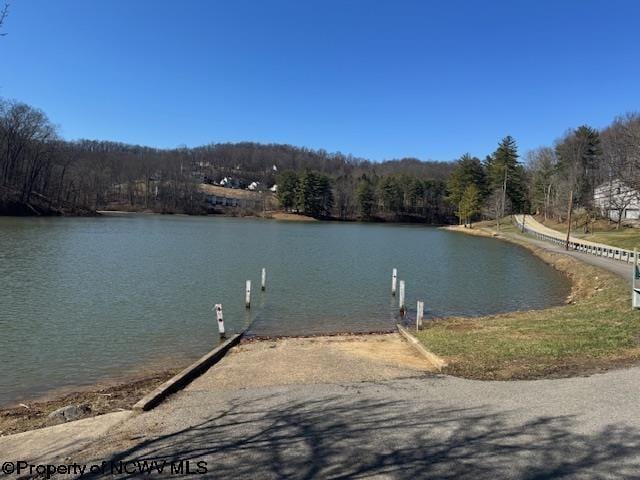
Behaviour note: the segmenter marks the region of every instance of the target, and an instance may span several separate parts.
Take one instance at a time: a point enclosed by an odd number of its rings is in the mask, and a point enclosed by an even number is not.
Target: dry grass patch
[[[572,228],[571,235],[585,240],[631,250],[635,248],[640,248],[640,228],[632,228],[623,226],[618,230],[615,223],[602,219],[589,224],[590,233],[584,233],[583,225],[579,224],[576,228]],[[567,223],[559,223],[551,219],[544,220],[543,218],[536,217],[538,221],[546,226],[563,234],[566,234],[567,227]]]
[[[268,216],[273,219],[283,221],[287,221],[310,222],[314,222],[318,221],[317,219],[312,217],[300,214],[289,213],[285,212],[271,212]]]
[[[263,199],[263,195],[270,197],[274,195],[270,192],[257,192],[248,190],[227,188],[219,186],[204,183],[199,185],[199,189],[206,194],[216,195],[222,197],[254,200],[258,201]]]

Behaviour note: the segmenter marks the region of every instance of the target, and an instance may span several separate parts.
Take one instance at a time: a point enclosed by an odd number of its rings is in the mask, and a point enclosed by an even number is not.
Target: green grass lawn
[[[580,238],[590,241],[596,242],[631,250],[637,247],[640,251],[640,228],[633,228],[621,226],[617,231],[616,225],[605,220],[598,220],[590,225],[591,232],[585,234],[582,226],[572,229],[571,235]],[[536,219],[545,225],[566,235],[566,223],[561,224],[552,220],[543,221],[540,217]]]
[[[619,231],[599,232],[595,232],[591,234],[584,234],[578,235],[583,239],[595,242],[602,243],[630,250],[637,248],[640,250],[640,233],[639,229],[629,228],[623,228]]]
[[[538,254],[561,270],[571,274],[574,284],[572,295],[574,303],[544,310],[521,312],[481,318],[454,318],[434,322],[416,335],[427,349],[447,360],[446,373],[473,379],[523,379],[584,374],[640,361],[640,311],[632,311],[630,304],[630,285],[623,279],[568,257],[538,250]],[[515,231],[514,227],[507,227],[501,231]]]

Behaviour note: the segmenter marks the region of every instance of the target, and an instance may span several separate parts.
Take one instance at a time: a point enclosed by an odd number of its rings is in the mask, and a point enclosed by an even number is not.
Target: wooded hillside
[[[597,217],[593,199],[596,186],[615,179],[623,181],[636,192],[640,192],[640,115],[630,114],[620,117],[601,132],[586,125],[569,130],[551,146],[528,152],[523,163],[515,138],[507,136],[498,143],[495,151],[483,159],[466,154],[455,162],[423,161],[411,158],[374,162],[344,154],[287,145],[250,143],[220,143],[191,148],[160,149],[114,142],[89,140],[67,141],[60,138],[55,127],[44,112],[23,103],[0,99],[0,213],[16,215],[43,214],[86,214],[104,207],[198,214],[216,212],[211,193],[202,188],[202,184],[225,185],[230,197],[238,198],[231,192],[250,187],[256,192],[269,191],[276,184],[281,209],[322,218],[425,222],[430,223],[468,222],[478,218],[499,218],[511,213],[530,212],[566,220],[576,209],[582,215]],[[254,208],[272,208],[273,202],[254,202]]]

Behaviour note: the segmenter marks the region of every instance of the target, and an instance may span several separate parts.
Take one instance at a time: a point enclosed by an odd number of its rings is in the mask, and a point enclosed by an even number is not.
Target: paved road
[[[568,251],[563,248],[551,243],[540,240],[525,234],[526,240],[530,243],[551,252],[560,253],[573,257],[584,262],[601,268],[631,281],[632,271],[632,265],[603,257],[599,257],[571,250]],[[517,238],[516,236],[508,233],[501,233],[506,237],[513,236]]]
[[[639,398],[640,367],[581,378],[522,382],[483,382],[466,380],[407,369],[388,378],[315,383],[312,378],[293,385],[264,384],[259,387],[219,387],[207,377],[215,375],[216,366],[187,389],[153,411],[139,416],[104,442],[103,449],[85,453],[85,459],[118,461],[140,459],[163,461],[188,460],[206,462],[207,478],[305,479],[322,478],[473,479],[536,479],[559,478],[602,479],[640,478],[640,415]],[[222,361],[221,368],[234,368],[233,355]],[[245,373],[261,376],[260,363]]]
[[[604,257],[600,257],[573,250],[568,251],[561,247],[552,243],[536,239],[534,236],[523,234],[529,242],[546,250],[565,254],[571,256],[589,264],[599,267],[630,280],[632,275],[632,265],[616,260]],[[537,226],[530,219],[528,215],[526,222],[527,227],[535,230]],[[547,234],[549,229],[543,225],[544,229],[540,229],[540,233]],[[503,235],[507,237],[514,235],[505,233]],[[557,234],[559,232],[553,232]]]

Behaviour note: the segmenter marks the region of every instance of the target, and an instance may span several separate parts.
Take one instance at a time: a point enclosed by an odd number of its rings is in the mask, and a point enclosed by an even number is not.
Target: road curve
[[[565,254],[580,260],[591,265],[593,265],[630,280],[632,275],[633,269],[632,265],[627,263],[605,257],[597,256],[574,250],[568,250],[558,245],[537,239],[530,235],[526,235],[526,239],[530,243],[548,251]],[[525,224],[528,228],[544,235],[554,236],[558,238],[564,238],[561,233],[551,229],[541,224],[534,219],[530,215],[526,215]],[[517,221],[520,225],[522,222],[522,215],[515,215]],[[507,233],[500,233],[506,237],[518,238],[517,236]],[[583,240],[571,237],[573,240],[583,242]],[[591,242],[590,243],[594,245],[602,245]],[[610,248],[614,247],[604,246]]]

